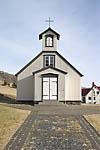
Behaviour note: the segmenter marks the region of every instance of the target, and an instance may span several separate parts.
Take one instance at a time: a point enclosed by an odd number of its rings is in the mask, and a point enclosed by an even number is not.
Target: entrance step
[[[63,105],[63,103],[56,100],[44,100],[44,101],[39,103],[39,105],[54,105],[52,106],[57,105]]]

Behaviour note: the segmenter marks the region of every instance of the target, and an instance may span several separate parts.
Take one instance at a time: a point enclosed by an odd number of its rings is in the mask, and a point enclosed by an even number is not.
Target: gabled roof
[[[65,64],[66,63],[72,68],[82,77],[83,75],[73,66],[59,53],[56,51],[43,51],[41,52],[33,59],[26,65],[17,73],[14,75],[17,76],[25,69],[38,58],[41,54],[46,53],[54,53],[60,57],[64,62],[65,60]]]
[[[14,75],[17,76],[24,70],[32,63],[43,53],[41,52],[27,64],[18,72]]]
[[[35,74],[42,71],[49,69],[51,69],[55,70],[64,74],[66,74],[68,73],[60,69],[54,67],[48,66],[49,67],[45,67],[41,69],[34,72],[32,73]]]
[[[82,77],[84,75],[81,73],[72,65],[59,53],[56,51],[57,55],[65,61],[65,63],[66,63],[72,68]]]
[[[60,34],[59,34],[49,27],[48,29],[44,31],[40,34],[39,35],[39,40],[43,39],[42,38],[42,35],[47,32],[50,31],[57,35],[57,39],[59,40],[60,38]]]
[[[100,86],[98,86],[97,87],[100,91]]]
[[[93,87],[97,87],[98,89],[99,90],[100,90],[100,86],[96,86],[94,83],[93,81],[92,86],[91,88],[82,88],[82,96],[86,96],[93,88]]]
[[[91,88],[83,88],[82,91],[82,96],[85,96],[90,92]]]

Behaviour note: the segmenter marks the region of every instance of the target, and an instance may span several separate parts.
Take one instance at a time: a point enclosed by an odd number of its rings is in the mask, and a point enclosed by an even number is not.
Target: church
[[[60,40],[60,34],[55,31],[50,27],[47,29],[39,35],[39,40],[42,40],[42,51],[26,65],[17,73],[16,72],[17,80],[17,101],[32,101],[35,103],[37,103],[45,101],[55,101],[62,102],[68,104],[80,104],[81,100],[81,78],[83,75],[71,64],[57,51],[57,41]]]

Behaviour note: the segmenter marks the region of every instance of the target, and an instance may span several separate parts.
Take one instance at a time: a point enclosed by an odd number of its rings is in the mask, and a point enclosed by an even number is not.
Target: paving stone
[[[96,132],[84,118],[82,115],[85,114],[99,114],[100,112],[100,107],[98,106],[93,107],[76,106],[56,105],[49,105],[45,104],[47,105],[28,106],[27,104],[26,108],[27,110],[31,110],[31,114],[30,114],[22,125],[13,136],[5,148],[7,150],[68,150],[93,150],[97,149],[98,150],[100,149],[99,145],[100,141],[100,137],[98,133],[96,133]],[[25,109],[25,105],[19,107],[19,105],[14,105],[16,106],[9,106],[16,108]]]

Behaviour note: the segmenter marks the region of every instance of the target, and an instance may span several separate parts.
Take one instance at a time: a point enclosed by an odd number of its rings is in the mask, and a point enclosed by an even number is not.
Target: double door
[[[43,77],[43,100],[57,100],[57,77]]]

